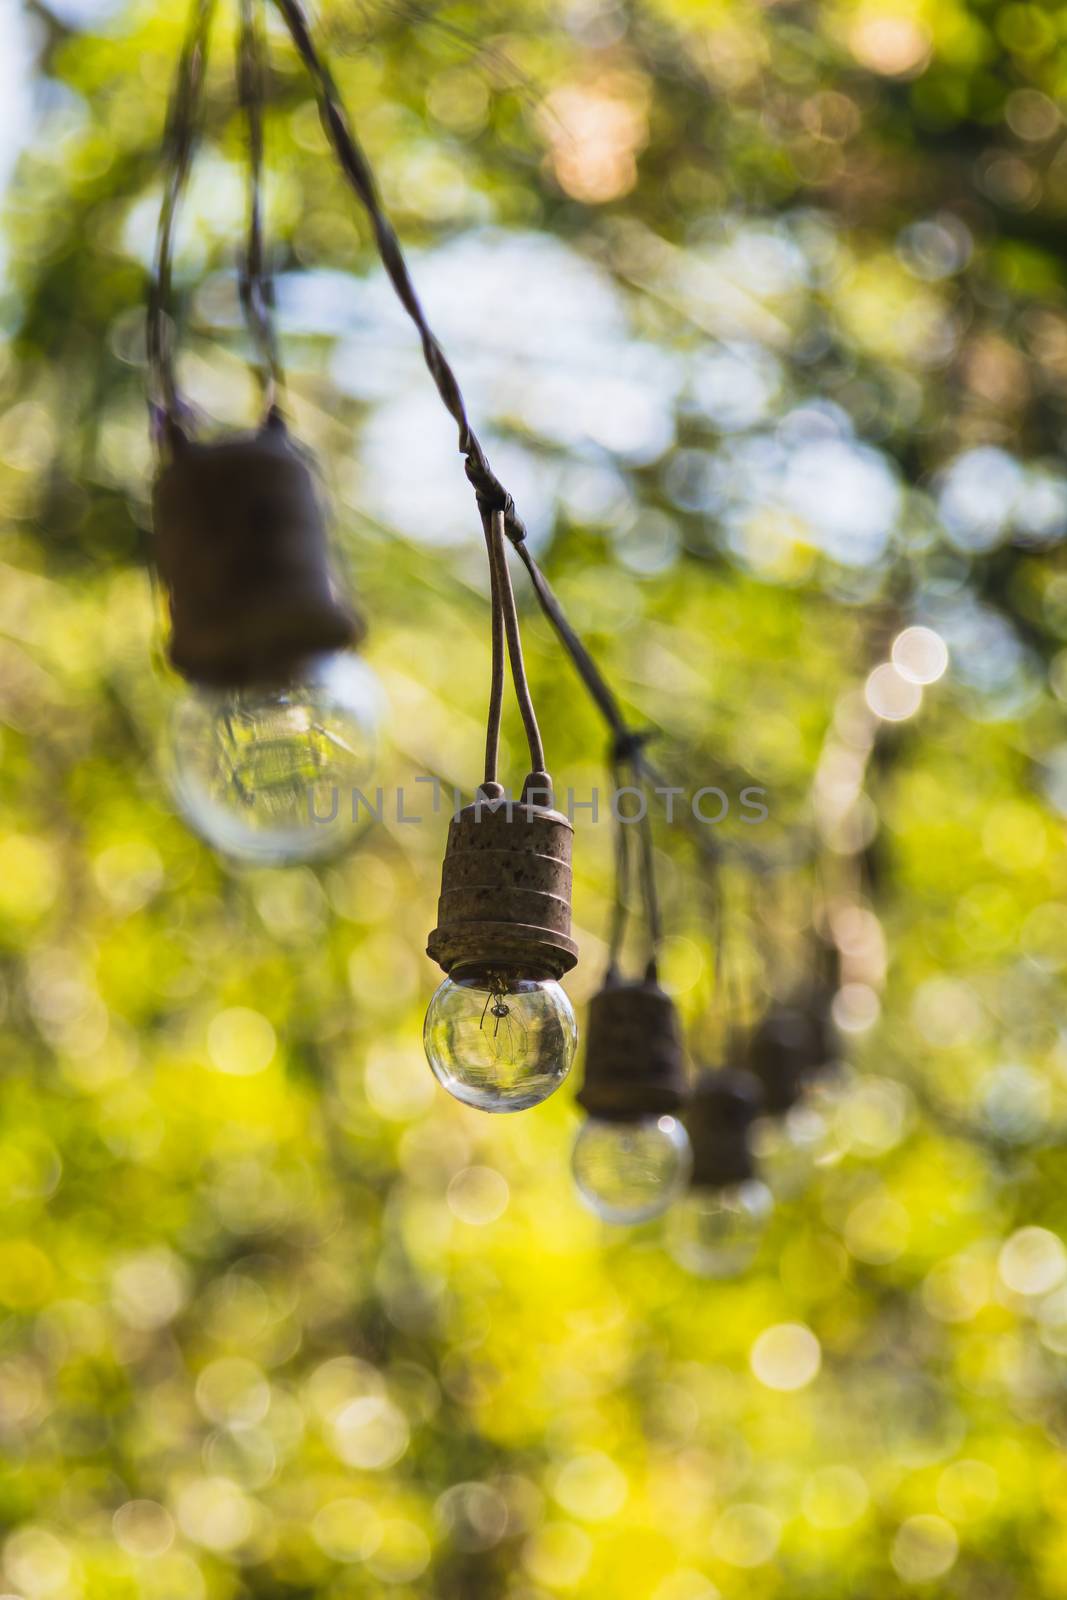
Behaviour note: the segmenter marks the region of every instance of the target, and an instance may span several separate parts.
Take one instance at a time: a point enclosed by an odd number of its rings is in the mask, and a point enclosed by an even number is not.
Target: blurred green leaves
[[[515,491],[562,597],[679,784],[766,785],[768,823],[725,822],[731,927],[758,1003],[795,977],[811,905],[812,793],[866,793],[821,855],[823,891],[840,896],[853,993],[841,1012],[855,1071],[827,1113],[823,1160],[779,1210],[752,1273],[733,1283],[688,1277],[655,1229],[610,1236],[577,1206],[569,1181],[570,1090],[528,1117],[491,1120],[442,1102],[419,1044],[444,815],[371,826],[352,856],[315,871],[227,871],[172,816],[154,762],[167,707],[158,606],[143,568],[149,472],[140,318],[158,187],[157,152],[182,19],[149,9],[43,33],[37,112],[7,198],[0,373],[0,1507],[4,1585],[22,1600],[618,1596],[622,1600],[1064,1594],[1065,1125],[1063,783],[1064,273],[1063,55],[1057,13],[1026,5],[512,4],[332,5],[322,20],[342,86],[501,474]],[[478,770],[488,666],[483,556],[455,445],[373,263],[369,234],[330,162],[296,59],[273,26],[268,199],[296,430],[318,453],[336,505],[340,552],[373,617],[371,653],[393,708],[378,780],[388,792],[426,773],[469,789]],[[209,427],[247,424],[254,412],[233,273],[242,202],[228,19],[215,45],[204,151],[179,238],[181,377]],[[658,831],[669,929],[663,970],[705,1055],[721,1049],[722,1008],[701,858],[685,830]],[[582,795],[600,781],[603,732],[519,584],[553,774]],[[940,631],[952,665],[858,774],[863,685],[906,619]],[[578,816],[576,1000],[598,983],[610,893],[610,830]],[[522,735],[510,720],[506,756],[515,781]]]

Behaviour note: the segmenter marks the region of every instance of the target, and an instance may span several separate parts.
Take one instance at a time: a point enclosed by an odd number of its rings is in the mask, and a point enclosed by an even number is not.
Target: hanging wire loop
[[[516,603],[507,564],[503,510],[499,510],[484,518],[496,604],[499,608],[515,692],[527,739],[531,774],[539,776],[544,773],[545,761],[543,744],[526,673]]]
[[[168,111],[163,144],[163,193],[157,229],[146,317],[146,344],[150,403],[158,436],[178,431],[182,407],[177,387],[171,320],[172,314],[174,229],[179,204],[188,180],[197,141],[211,27],[215,10],[215,0],[191,0],[190,14]]]
[[[494,519],[482,518],[488,556],[491,593],[491,635],[492,657],[489,706],[487,720],[486,745],[483,791],[497,790],[499,747],[505,677],[505,653],[504,620],[500,597],[497,562],[494,547]]]
[[[538,602],[613,736],[617,762],[629,764],[636,783],[653,784],[658,777],[643,753],[648,733],[629,727],[614,693],[571,624],[526,544],[526,531],[510,495],[493,472],[470,421],[460,384],[427,318],[416,291],[397,235],[384,209],[372,169],[352,127],[331,68],[317,46],[301,0],[273,0],[317,91],[321,120],[346,179],[371,221],[378,253],[396,295],[419,334],[425,362],[441,400],[457,425],[460,451],[481,512],[490,561],[493,611],[493,665],[486,747],[486,782],[495,784],[503,683],[503,646],[505,642],[529,747],[532,774],[544,772],[544,751],[525,671],[516,607],[506,560],[505,537],[517,548],[530,577]],[[661,937],[661,918],[655,880],[653,828],[647,814],[639,826],[642,897],[651,953],[649,967],[653,972]],[[621,946],[626,915],[618,919],[618,942]],[[620,856],[620,871],[629,876]]]

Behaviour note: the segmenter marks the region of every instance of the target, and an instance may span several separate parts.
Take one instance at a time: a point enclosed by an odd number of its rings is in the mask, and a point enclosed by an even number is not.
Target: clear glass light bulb
[[[382,695],[372,670],[359,658],[345,652],[316,657],[296,682],[231,691],[191,690],[176,705],[169,730],[168,778],[175,799],[190,826],[218,852],[237,859],[264,864],[304,861],[333,854],[351,837],[357,825],[355,792],[370,772]]]
[[[559,984],[552,979],[533,977],[512,968],[483,968],[457,970],[442,983],[429,1003],[424,1026],[424,1043],[429,1064],[438,1081],[455,1099],[488,1112],[515,1112],[539,1104],[554,1092],[569,1072],[577,1047],[577,1024],[570,1001]]]
[[[667,1221],[667,1246],[674,1259],[686,1270],[702,1277],[727,1278],[741,1275],[749,1266],[757,1253],[763,1232],[773,1211],[773,1198],[767,1186],[756,1178],[723,1188],[696,1187],[674,1208]]]
[[[677,1118],[665,1114],[632,1121],[587,1120],[577,1136],[572,1157],[572,1171],[579,1194],[585,1205],[604,1221],[617,1224],[635,1224],[660,1216],[686,1187],[692,1166],[692,1152],[686,1129]]]
[[[750,1137],[752,1150],[762,1174],[776,1201],[783,1202],[797,1198],[809,1184],[815,1168],[825,1157],[829,1139],[828,1123],[820,1108],[806,1097],[802,1098],[781,1116],[760,1118],[753,1124]]]

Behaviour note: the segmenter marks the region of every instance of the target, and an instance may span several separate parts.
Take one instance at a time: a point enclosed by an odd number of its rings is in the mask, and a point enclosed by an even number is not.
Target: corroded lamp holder
[[[427,951],[446,973],[463,968],[516,968],[531,976],[558,978],[576,965],[578,952],[571,935],[571,864],[573,827],[566,816],[536,801],[551,795],[551,781],[544,772],[530,774],[519,801],[507,800],[499,784],[484,783],[476,800],[451,819],[443,867],[437,926],[429,937]]]
[[[584,1082],[576,1101],[590,1117],[608,1121],[631,1121],[678,1112],[686,1097],[686,1062],[678,1014],[672,1001],[651,976],[637,982],[627,982],[611,974],[589,1004]]]
[[[331,577],[323,504],[308,459],[292,442],[282,420],[274,413],[258,432],[200,443],[171,428],[171,455],[156,479],[153,496],[156,560],[168,594],[172,628],[169,656],[178,673],[199,686],[231,689],[290,680],[311,658],[356,644],[364,631],[359,618],[340,600]]]
[[[760,1084],[746,1071],[724,1068],[702,1072],[695,1081],[685,1118],[693,1150],[692,1188],[723,1188],[747,1182],[757,1175],[749,1137],[751,1125],[762,1112]]]

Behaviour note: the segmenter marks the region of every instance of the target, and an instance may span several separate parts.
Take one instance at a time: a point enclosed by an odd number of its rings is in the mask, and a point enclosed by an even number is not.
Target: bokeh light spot
[[[271,1400],[270,1386],[260,1368],[250,1361],[239,1357],[225,1357],[211,1363],[199,1374],[195,1390],[197,1403],[202,1413],[210,1420],[227,1427],[248,1427],[261,1421],[266,1416]]]
[[[449,1184],[447,1192],[447,1206],[459,1220],[474,1226],[483,1226],[499,1220],[508,1206],[510,1193],[506,1179],[495,1169],[484,1166],[470,1166],[457,1173]]]
[[[891,1558],[894,1569],[904,1582],[917,1584],[931,1582],[943,1576],[955,1563],[959,1550],[959,1541],[953,1526],[941,1516],[920,1514],[909,1518],[898,1529],[892,1545]]]
[[[756,1568],[772,1560],[778,1548],[781,1532],[779,1519],[764,1507],[749,1503],[738,1503],[726,1509],[715,1524],[711,1537],[711,1547],[714,1554],[726,1564],[744,1569]]]
[[[836,994],[832,1003],[832,1016],[836,1027],[844,1033],[861,1033],[871,1028],[878,1020],[881,1010],[881,1004],[878,994],[871,985],[859,982],[849,982],[842,985]]]
[[[379,1546],[382,1536],[381,1519],[374,1507],[364,1500],[348,1497],[334,1500],[321,1507],[313,1519],[311,1528],[312,1536],[321,1550],[333,1560],[345,1563],[365,1561]]]
[[[887,76],[910,76],[920,71],[929,57],[932,42],[926,25],[905,11],[894,12],[868,5],[858,13],[849,33],[849,44],[853,54],[860,63],[875,72]]]
[[[508,1533],[510,1519],[507,1501],[497,1489],[486,1483],[472,1481],[453,1485],[439,1497],[435,1509],[438,1519],[448,1531],[452,1542],[459,1549],[471,1552],[490,1550]]]
[[[977,1520],[985,1516],[996,1504],[1000,1495],[1000,1479],[997,1470],[986,1462],[975,1459],[964,1459],[947,1466],[938,1478],[937,1497],[940,1510],[954,1523]]]
[[[245,1542],[253,1531],[254,1522],[252,1506],[238,1485],[225,1477],[195,1478],[181,1490],[177,1500],[177,1520],[186,1537],[210,1550],[220,1553],[231,1551]]]
[[[336,1452],[347,1465],[376,1472],[391,1467],[405,1452],[409,1443],[409,1428],[403,1413],[384,1396],[369,1395],[352,1401],[342,1409],[334,1421],[333,1430]]]
[[[207,1038],[209,1058],[218,1071],[235,1076],[251,1076],[263,1071],[274,1058],[277,1042],[274,1028],[267,1018],[254,1009],[238,1006],[219,1012],[209,1024]]]
[[[533,1580],[552,1588],[570,1589],[576,1586],[586,1573],[592,1556],[593,1546],[589,1536],[573,1523],[556,1521],[545,1524],[524,1546],[522,1558],[524,1567]]]
[[[877,1194],[864,1199],[849,1212],[844,1228],[844,1240],[849,1252],[854,1258],[872,1265],[884,1265],[897,1259],[906,1249],[910,1231],[910,1219],[905,1208],[888,1194]]]
[[[3,1548],[3,1567],[8,1577],[29,1600],[48,1600],[52,1595],[65,1597],[71,1592],[74,1564],[67,1544],[47,1528],[32,1524],[16,1529],[7,1539]]]
[[[116,1267],[112,1275],[111,1296],[116,1312],[128,1326],[145,1330],[160,1328],[171,1322],[185,1304],[188,1292],[188,1274],[181,1260],[166,1248],[158,1248],[125,1258]]]
[[[147,1558],[158,1557],[172,1546],[175,1534],[175,1525],[170,1513],[160,1504],[147,1498],[127,1501],[115,1512],[112,1523],[116,1541],[123,1550],[132,1555]]]
[[[555,1475],[554,1496],[565,1511],[583,1520],[600,1521],[610,1519],[621,1509],[627,1498],[628,1485],[626,1476],[610,1457],[598,1451],[571,1458]]]
[[[998,1269],[1001,1280],[1008,1289],[1018,1294],[1027,1296],[1043,1294],[1058,1286],[1067,1276],[1067,1251],[1057,1235],[1041,1227],[1028,1226],[1014,1232],[1001,1248],[998,1259]]]
[[[949,656],[947,644],[935,630],[922,626],[913,626],[905,629],[894,640],[891,653],[892,663],[901,677],[916,685],[929,685],[940,679],[948,668]]]
[[[666,1576],[657,1586],[651,1596],[651,1600],[721,1600],[721,1591],[702,1573],[690,1568],[682,1568]]]
[[[419,1578],[430,1564],[432,1549],[427,1535],[417,1524],[405,1518],[392,1518],[382,1522],[380,1543],[367,1559],[367,1570],[380,1581],[393,1585],[407,1585]]]
[[[750,1363],[753,1373],[766,1387],[781,1391],[798,1390],[810,1384],[818,1374],[821,1363],[821,1348],[815,1334],[804,1324],[783,1323],[764,1330],[754,1342],[750,1355]]]
[[[866,1482],[859,1472],[847,1465],[833,1465],[818,1470],[806,1482],[803,1498],[803,1512],[807,1521],[817,1528],[832,1531],[849,1527],[863,1516],[870,1504],[870,1495]]]
[[[906,720],[912,716],[920,709],[922,702],[922,689],[918,681],[904,677],[894,663],[883,663],[874,669],[867,678],[864,692],[867,703],[873,713],[883,720],[895,722]]]

